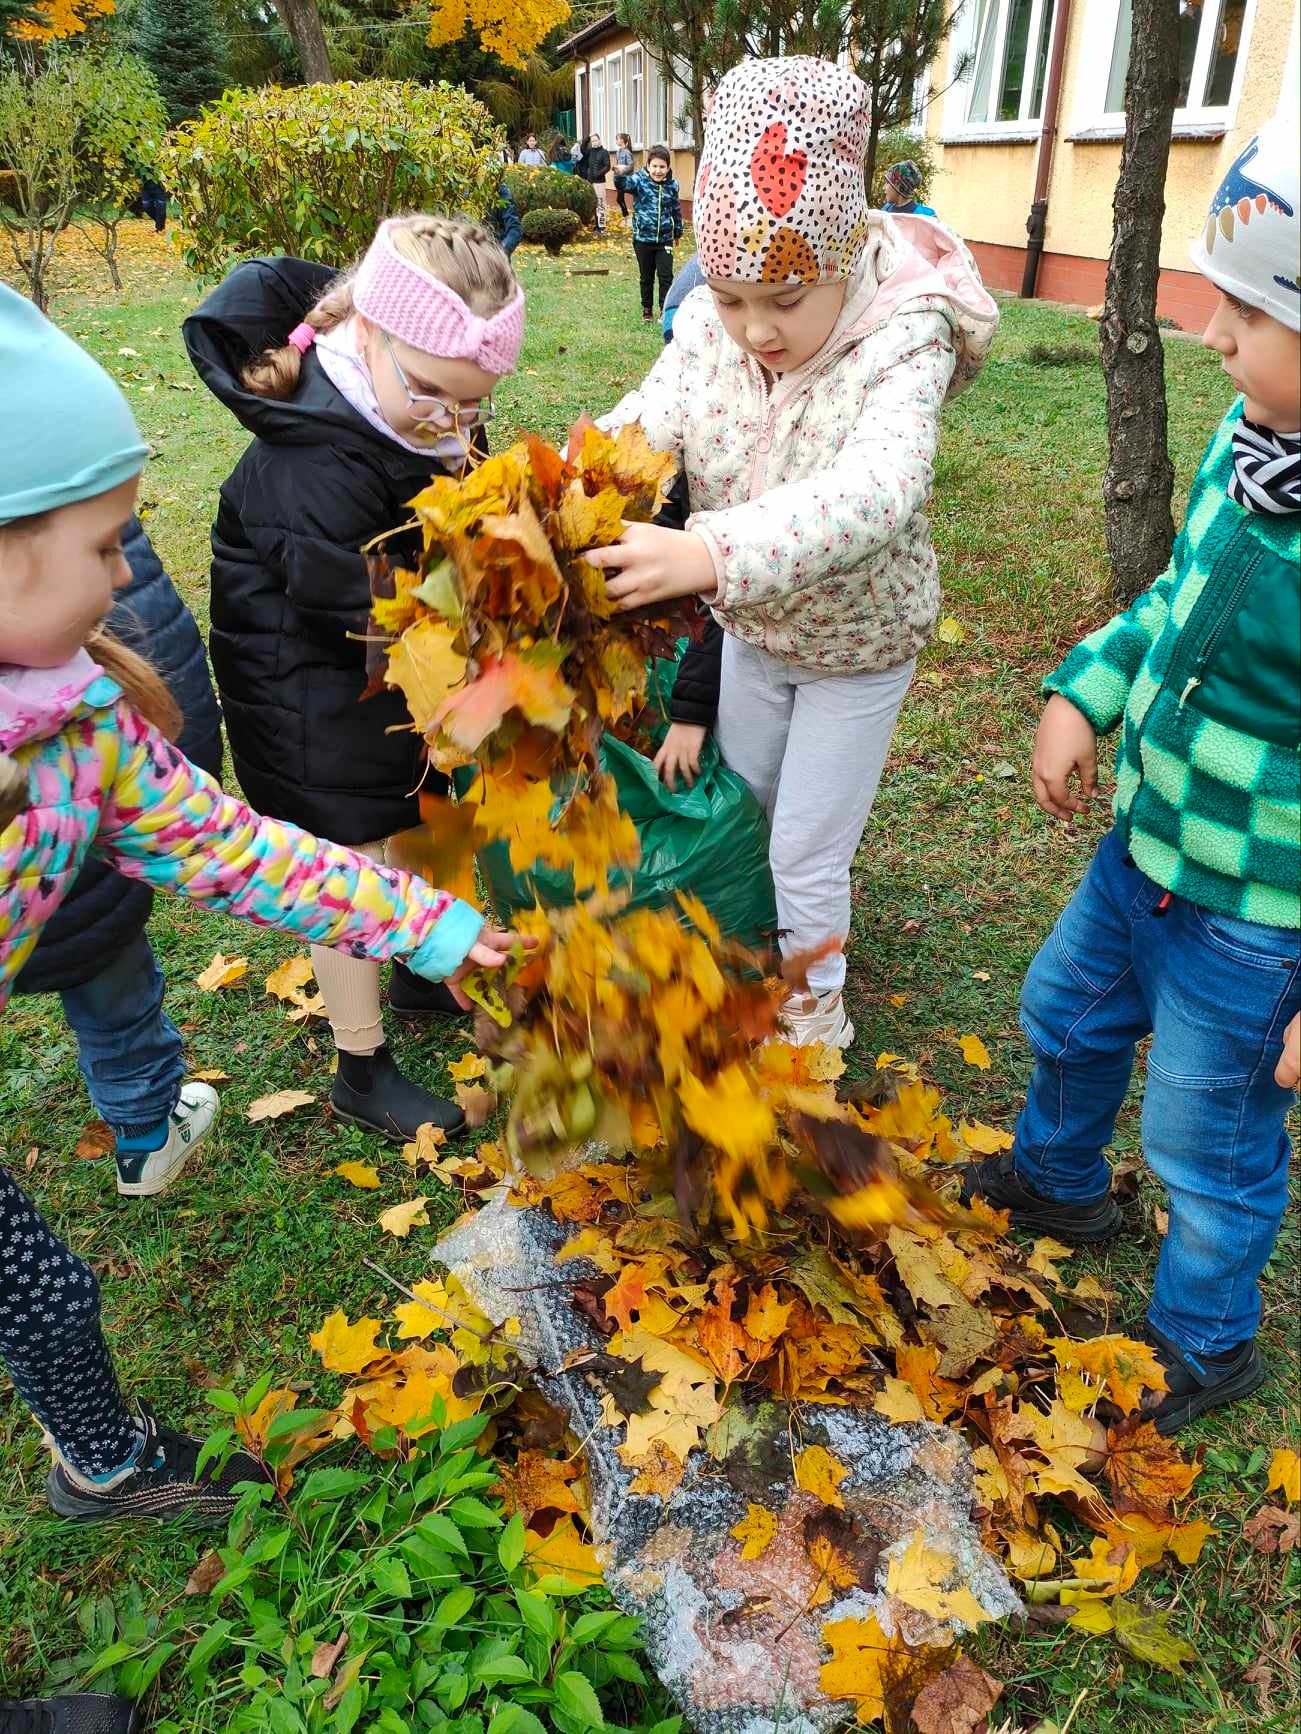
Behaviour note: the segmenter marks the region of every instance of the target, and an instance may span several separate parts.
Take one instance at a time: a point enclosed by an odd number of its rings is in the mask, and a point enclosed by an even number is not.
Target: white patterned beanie
[[[1301,146],[1296,121],[1275,117],[1249,141],[1231,165],[1212,201],[1204,229],[1189,250],[1196,268],[1222,291],[1274,318],[1293,331],[1301,329]]]
[[[831,62],[808,56],[744,61],[721,79],[707,117],[703,152],[694,188],[694,219],[701,266],[708,278],[750,282],[815,284],[847,278],[860,258],[869,228],[864,168],[869,121],[869,95],[859,77]]]

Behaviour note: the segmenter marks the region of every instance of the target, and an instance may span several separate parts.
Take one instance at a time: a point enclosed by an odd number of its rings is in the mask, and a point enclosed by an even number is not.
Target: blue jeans
[[[1160,911],[1165,892],[1131,864],[1114,830],[1102,843],[1083,881],[1032,964],[1022,991],[1021,1023],[1037,1060],[1013,1144],[1016,1170],[1036,1191],[1065,1202],[1097,1198],[1109,1185],[1104,1153],[1129,1084],[1138,1040],[1152,1035],[1142,1115],[1143,1153],[1168,1191],[1169,1215],[1148,1316],[1176,1344],[1199,1355],[1220,1353],[1255,1335],[1260,1313],[1257,1279],[1273,1247],[1287,1202],[1288,1142],[1284,1118],[1294,1097],[1272,1077],[1286,1026],[1301,1004],[1301,939],[1296,932],[1220,916],[1176,898]]]
[[[65,1016],[77,1039],[79,1066],[92,1101],[100,1116],[121,1136],[138,1135],[162,1123],[176,1106],[185,1072],[181,1035],[162,1009],[165,980],[143,931],[98,975],[82,985],[60,993]]]

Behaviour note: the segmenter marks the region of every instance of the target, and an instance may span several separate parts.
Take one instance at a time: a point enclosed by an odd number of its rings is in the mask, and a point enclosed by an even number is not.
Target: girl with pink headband
[[[459,474],[483,443],[495,385],[517,365],[524,325],[523,293],[496,239],[476,223],[414,214],[385,221],[356,271],[342,274],[293,258],[259,258],[239,265],[184,324],[187,347],[201,378],[255,437],[222,488],[212,536],[211,651],[237,777],[247,797],[263,811],[392,864],[404,858],[402,834],[421,823],[416,790],[433,787],[400,695],[388,690],[363,700],[370,585],[362,547],[411,517],[408,504],[436,472]],[[402,1073],[388,1049],[381,1010],[379,965],[313,946],[313,963],[340,1058],[332,1098],[337,1115],[395,1140],[410,1139],[424,1122],[454,1134],[465,1125],[460,1109]],[[457,1014],[452,995],[395,964],[389,985],[389,1008],[412,1019]]]

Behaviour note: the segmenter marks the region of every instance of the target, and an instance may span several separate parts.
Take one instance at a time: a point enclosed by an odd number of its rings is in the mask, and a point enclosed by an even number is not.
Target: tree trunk
[[[1163,348],[1156,320],[1156,300],[1167,166],[1178,83],[1178,0],[1133,0],[1132,49],[1125,92],[1126,130],[1114,203],[1114,227],[1100,334],[1107,398],[1109,461],[1103,487],[1106,535],[1115,596],[1126,605],[1156,579],[1168,563],[1174,532],[1171,510],[1173,471],[1168,452]]]
[[[280,21],[292,39],[300,60],[304,83],[333,82],[333,76],[324,29],[320,16],[317,0],[273,0]]]

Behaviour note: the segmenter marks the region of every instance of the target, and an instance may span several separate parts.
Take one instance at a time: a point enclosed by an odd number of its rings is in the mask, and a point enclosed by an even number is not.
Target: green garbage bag
[[[768,857],[769,839],[767,820],[751,791],[738,775],[722,765],[713,733],[706,738],[695,785],[670,791],[659,778],[650,759],[609,733],[600,747],[600,766],[614,781],[620,807],[635,823],[641,847],[641,862],[631,874],[612,873],[611,885],[631,888],[631,907],[657,907],[672,903],[675,891],[699,896],[726,934],[754,947],[771,939],[776,930],[775,900]],[[477,856],[497,916],[506,921],[520,907],[568,905],[575,899],[571,874],[547,866],[520,873],[511,868],[507,841],[488,844]],[[655,666],[653,684],[663,698],[676,664],[662,661]]]

